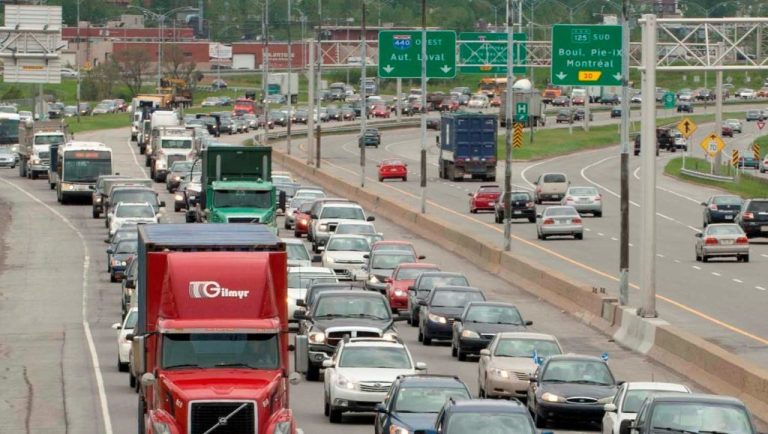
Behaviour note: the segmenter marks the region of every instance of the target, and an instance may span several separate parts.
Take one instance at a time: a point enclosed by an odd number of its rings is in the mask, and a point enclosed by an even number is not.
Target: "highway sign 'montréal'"
[[[678,130],[687,140],[695,131],[698,125],[694,121],[686,117],[681,120],[677,125]]]
[[[461,73],[474,74],[507,74],[507,33],[473,32],[464,32],[459,34],[459,69]],[[526,70],[525,65],[527,54],[527,48],[525,43],[513,44],[513,74],[524,74]],[[513,33],[513,41],[526,41],[527,37],[526,33]]]
[[[621,64],[622,60],[622,26],[610,25],[561,25],[553,25],[552,36],[551,82],[555,85],[618,86],[622,84]]]
[[[713,132],[701,141],[700,146],[709,157],[714,158],[725,147],[725,143],[723,141],[718,135]]]
[[[378,74],[380,78],[421,78],[422,31],[388,31],[379,31],[379,59]],[[444,31],[427,31],[427,67],[426,74],[428,78],[453,78],[456,74],[456,33],[452,31]]]

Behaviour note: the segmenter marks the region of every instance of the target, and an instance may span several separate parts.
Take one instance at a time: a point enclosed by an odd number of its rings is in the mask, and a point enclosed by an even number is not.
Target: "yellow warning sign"
[[[697,125],[694,121],[687,117],[685,117],[677,124],[677,128],[680,132],[686,139],[690,137],[695,131],[697,127]]]
[[[513,149],[517,149],[522,147],[522,142],[523,124],[521,123],[515,123],[514,125],[513,144]]]
[[[725,146],[723,140],[714,132],[707,136],[700,142],[700,146],[709,157],[714,158]]]
[[[603,73],[600,71],[579,71],[578,73],[578,77],[579,81],[598,81]]]
[[[738,167],[740,158],[740,152],[737,150],[733,150],[732,153],[731,162],[734,167]]]
[[[760,160],[761,158],[761,148],[759,143],[753,143],[751,147],[751,149],[753,153],[753,155],[756,160]]]

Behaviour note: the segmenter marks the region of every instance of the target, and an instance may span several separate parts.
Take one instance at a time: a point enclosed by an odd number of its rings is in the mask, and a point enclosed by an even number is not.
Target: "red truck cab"
[[[408,294],[408,287],[414,284],[419,275],[426,271],[441,271],[437,265],[426,263],[402,263],[397,266],[392,275],[387,282],[386,294],[393,312],[395,312],[407,310]]]
[[[287,257],[284,244],[264,226],[244,224],[212,225],[165,224],[139,226],[139,273],[138,292],[139,320],[133,336],[133,362],[140,379],[138,424],[140,433],[201,433],[205,432],[271,434],[275,432],[295,434],[297,430],[289,404],[289,383],[287,299]]]

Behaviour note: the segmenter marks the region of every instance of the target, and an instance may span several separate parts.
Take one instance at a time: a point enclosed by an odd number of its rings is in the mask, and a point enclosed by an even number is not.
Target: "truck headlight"
[[[446,318],[445,317],[429,313],[428,315],[428,319],[433,322],[436,322],[442,324],[446,324],[447,322]]]
[[[171,434],[171,432],[170,428],[166,423],[157,421],[152,423],[153,431],[154,433],[159,434]]]
[[[290,434],[291,432],[291,422],[289,421],[284,421],[282,422],[278,422],[275,426],[275,430],[274,428],[273,434]]]
[[[308,338],[309,342],[312,343],[317,344],[321,344],[325,342],[325,334],[322,332],[310,332]]]
[[[463,330],[461,333],[461,337],[468,338],[479,338],[479,334],[474,331],[470,330]]]
[[[546,392],[542,395],[541,399],[544,401],[551,402],[565,402],[564,398],[554,394],[553,393]]]
[[[93,199],[95,203],[100,203],[102,202],[102,198],[99,194],[99,196],[97,196]]]
[[[176,194],[174,197],[175,200],[178,201],[183,201],[183,196],[180,194]]]
[[[368,280],[370,284],[371,283],[375,284],[380,283],[380,282],[376,276],[371,274]]]

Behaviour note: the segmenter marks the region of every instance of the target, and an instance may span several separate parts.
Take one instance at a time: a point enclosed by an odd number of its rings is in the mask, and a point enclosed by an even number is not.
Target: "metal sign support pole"
[[[622,0],[622,52],[626,53],[622,57],[622,86],[620,140],[621,145],[620,156],[620,212],[621,216],[620,229],[620,269],[619,292],[619,304],[625,306],[629,304],[629,286],[628,282],[629,260],[629,131],[630,111],[629,78],[629,59],[626,55],[629,51],[629,0]]]
[[[505,144],[505,170],[504,199],[503,203],[504,209],[504,251],[511,251],[511,204],[512,152],[513,142],[512,138],[513,130],[513,98],[514,92],[512,91],[513,69],[513,42],[512,23],[511,4],[512,0],[507,0],[506,10],[507,14],[506,19],[507,45],[507,80],[505,104],[505,125],[506,129]]]
[[[421,88],[422,108],[426,109],[427,98],[427,43],[426,18],[426,0],[422,0],[421,21],[422,26],[421,39]],[[426,194],[427,178],[426,167],[427,143],[426,122],[427,112],[425,110],[421,117],[421,154],[420,158],[421,164],[421,213],[426,214]]]

